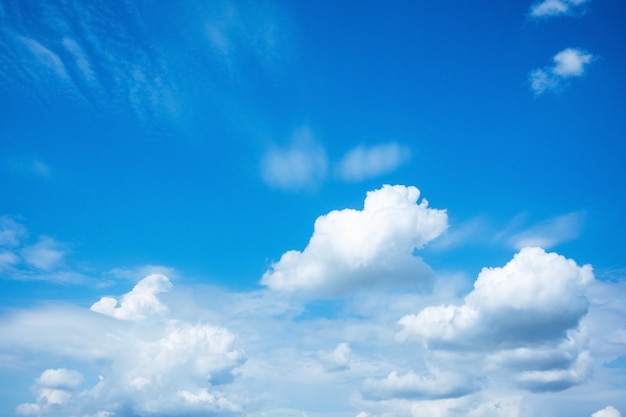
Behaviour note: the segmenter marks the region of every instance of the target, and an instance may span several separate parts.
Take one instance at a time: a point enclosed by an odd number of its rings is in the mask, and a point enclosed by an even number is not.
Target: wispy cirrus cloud
[[[544,18],[562,15],[572,15],[579,12],[584,4],[588,2],[588,0],[543,0],[543,1],[533,4],[530,9],[530,16],[536,18]]]
[[[538,246],[546,249],[550,249],[559,244],[565,242],[575,239],[580,235],[585,215],[583,212],[572,212],[536,224],[520,232],[515,233],[507,239],[510,245],[519,250],[524,247],[531,246]]]
[[[554,65],[531,71],[529,75],[529,80],[532,91],[538,96],[546,92],[560,92],[566,85],[568,80],[575,77],[580,77],[584,74],[586,66],[594,60],[592,55],[580,49],[572,48],[567,48],[553,56]]]
[[[66,258],[70,251],[71,245],[49,236],[41,235],[35,239],[29,238],[27,228],[9,216],[0,216],[0,270],[5,278],[26,281],[43,281],[73,283],[84,282],[87,278],[82,274],[73,270],[71,266],[66,263]]]

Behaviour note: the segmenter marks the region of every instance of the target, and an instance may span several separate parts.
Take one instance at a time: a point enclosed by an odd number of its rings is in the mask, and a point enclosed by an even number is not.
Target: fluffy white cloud
[[[74,390],[83,382],[83,375],[76,371],[61,368],[59,369],[49,369],[44,371],[39,378],[36,379],[34,389],[36,396],[36,403],[26,403],[18,405],[16,409],[17,413],[23,415],[46,415],[53,412],[53,408],[62,406],[68,402],[72,398]]]
[[[553,253],[547,253],[539,248],[524,248],[503,268],[484,268],[479,275],[473,290],[466,296],[462,305],[430,306],[415,314],[403,316],[399,322],[404,327],[398,335],[400,340],[415,337],[425,342],[430,349],[452,351],[480,351],[489,353],[489,362],[498,369],[506,369],[512,372],[509,378],[515,380],[520,387],[533,391],[560,390],[584,381],[588,377],[589,365],[588,354],[585,350],[586,338],[579,325],[588,308],[588,301],[583,291],[594,280],[591,267],[587,265],[580,267],[572,260]]]
[[[426,199],[417,204],[421,192],[414,187],[384,185],[381,189],[367,193],[363,210],[346,209],[332,212],[318,218],[315,223],[313,235],[304,251],[289,250],[263,274],[261,283],[275,290],[290,292],[302,292],[312,295],[331,296],[340,295],[364,286],[417,282],[428,277],[430,270],[421,259],[413,255],[414,249],[423,247],[442,233],[447,227],[446,211],[429,208]]]
[[[166,307],[162,304],[158,298],[158,294],[169,291],[172,286],[168,278],[160,274],[151,274],[136,284],[132,291],[122,297],[118,305],[118,301],[114,298],[105,296],[91,306],[91,310],[100,313],[121,319],[138,320],[144,319],[148,316],[158,313],[162,313],[166,311]]]
[[[580,320],[587,313],[588,302],[583,293],[583,288],[594,279],[590,265],[579,267],[573,260],[565,258],[555,253],[547,253],[539,248],[524,248],[508,263],[502,268],[483,268],[474,285],[474,290],[465,297],[465,303],[459,307],[455,305],[428,307],[417,314],[404,316],[399,323],[404,327],[399,337],[418,336],[432,346],[463,346],[477,348],[488,346],[517,347],[522,345],[562,339],[568,330],[576,328]]]
[[[347,181],[358,181],[376,177],[393,171],[400,165],[408,160],[410,156],[409,149],[392,142],[393,143],[384,144],[370,147],[360,146],[355,148],[348,152],[338,165],[338,173],[341,178]]]
[[[573,14],[581,5],[588,0],[545,0],[531,6],[530,13],[531,17],[547,17]]]
[[[515,234],[508,239],[509,243],[518,250],[525,247],[535,246],[549,249],[559,244],[576,238],[579,236],[584,214],[580,212],[576,212],[558,216],[550,220],[537,224],[526,230]]]
[[[559,91],[565,84],[568,78],[582,76],[586,67],[593,59],[592,55],[579,49],[572,48],[568,48],[559,52],[553,57],[554,65],[550,67],[546,67],[542,69],[537,69],[530,72],[529,79],[532,90],[538,95],[548,91]]]
[[[593,413],[591,417],[621,417],[621,415],[620,411],[611,406],[608,406],[594,413]]]
[[[475,382],[461,373],[457,372],[444,372],[435,368],[429,371],[428,375],[424,376],[420,376],[411,371],[404,375],[400,375],[395,371],[391,372],[386,378],[381,380],[371,379],[366,379],[362,387],[361,391],[365,398],[376,400],[385,400],[397,398],[406,399],[428,399],[453,398],[466,395],[476,390],[477,386]]]
[[[82,383],[83,377],[79,372],[62,368],[57,369],[49,369],[43,372],[40,377],[36,381],[37,385],[48,388],[61,389],[65,389],[70,390],[75,388]]]
[[[263,180],[269,185],[276,188],[288,190],[295,190],[314,187],[326,177],[327,167],[327,159],[325,150],[320,144],[316,143],[311,134],[306,128],[296,133],[292,143],[287,148],[272,148],[266,153],[261,162],[261,171]]]

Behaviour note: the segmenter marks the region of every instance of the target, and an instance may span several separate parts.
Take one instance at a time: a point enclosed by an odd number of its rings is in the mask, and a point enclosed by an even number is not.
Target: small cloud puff
[[[362,210],[346,209],[332,212],[318,218],[315,223],[313,235],[303,252],[292,250],[283,254],[279,261],[272,264],[262,277],[261,283],[274,290],[289,292],[299,292],[315,296],[337,296],[364,287],[425,282],[431,274],[430,268],[419,258],[413,255],[414,249],[422,247],[445,231],[447,227],[447,215],[445,210],[430,209],[425,198],[417,205],[421,192],[414,187],[384,185],[381,189],[368,192]]]
[[[304,129],[296,133],[292,143],[287,148],[273,148],[266,153],[261,162],[261,172],[263,180],[271,187],[286,190],[297,190],[315,187],[326,177],[327,167],[327,159],[325,149],[316,142],[308,129]]]
[[[570,15],[577,11],[582,4],[589,0],[545,0],[532,6],[531,5],[530,16],[537,18],[542,18],[563,15]]]
[[[608,406],[594,413],[593,413],[591,417],[621,417],[621,413],[618,410],[611,406]]]
[[[578,77],[583,75],[585,68],[593,59],[592,55],[582,50],[573,48],[568,48],[556,54],[553,58],[554,65],[550,67],[546,67],[542,69],[537,69],[530,72],[529,79],[532,90],[538,95],[548,91],[560,91],[565,84],[567,79],[574,77]]]
[[[409,149],[392,142],[393,143],[384,144],[370,147],[360,146],[353,149],[340,161],[337,171],[340,178],[346,181],[359,181],[376,177],[391,172],[410,158],[410,153]]]
[[[334,350],[330,352],[321,352],[319,356],[322,364],[327,371],[339,371],[349,369],[351,356],[352,351],[348,343],[343,342],[338,344]]]

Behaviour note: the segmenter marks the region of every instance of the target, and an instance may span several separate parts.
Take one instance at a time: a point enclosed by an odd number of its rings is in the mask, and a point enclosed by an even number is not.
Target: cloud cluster
[[[429,208],[425,198],[418,204],[420,191],[414,187],[384,185],[381,189],[367,193],[363,210],[346,209],[329,213],[318,218],[315,223],[313,235],[303,252],[292,250],[283,254],[279,261],[272,264],[262,277],[261,283],[274,290],[289,292],[301,292],[309,295],[336,296],[363,287],[424,282],[432,276],[430,270],[422,260],[412,253],[417,248],[421,248],[441,234],[447,227],[446,211]]]
[[[540,2],[532,5],[530,11],[530,16],[537,18],[542,18],[563,15],[571,15],[577,12],[583,4],[589,0],[544,0]]]
[[[228,384],[233,380],[233,371],[244,363],[245,355],[235,347],[236,337],[225,328],[199,322],[191,323],[172,318],[158,295],[173,288],[166,276],[152,274],[138,283],[132,291],[122,296],[119,307],[115,307],[113,298],[103,298],[88,310],[72,310],[71,319],[48,321],[48,332],[37,333],[36,327],[49,312],[41,312],[30,319],[23,316],[14,317],[13,327],[2,329],[3,333],[21,335],[13,340],[27,350],[52,350],[56,355],[101,362],[100,376],[94,384],[77,371],[63,368],[45,370],[35,382],[35,402],[20,404],[16,410],[23,415],[140,415],[177,415],[195,413],[229,413],[238,411],[240,406],[226,394]],[[31,334],[24,339],[24,329]],[[85,332],[79,331],[81,327],[91,329]],[[90,386],[81,387],[89,381]],[[51,313],[58,316],[59,311]]]
[[[582,50],[574,48],[566,48],[558,53],[553,57],[554,65],[531,71],[529,78],[532,90],[538,95],[542,94],[549,91],[560,91],[566,84],[569,79],[575,77],[579,77],[583,75],[586,67],[593,59],[592,55]]]

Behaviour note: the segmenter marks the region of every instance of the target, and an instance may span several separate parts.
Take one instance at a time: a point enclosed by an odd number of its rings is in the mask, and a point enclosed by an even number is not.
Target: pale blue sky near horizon
[[[175,398],[186,413],[355,416],[418,415],[421,408],[443,415],[548,415],[562,403],[582,416],[615,417],[608,405],[624,411],[625,367],[607,368],[603,363],[623,364],[626,346],[623,312],[626,190],[626,54],[624,50],[626,5],[615,0],[561,0],[497,2],[318,2],[177,0],[157,2],[13,1],[0,1],[0,252],[0,392],[2,415],[165,416],[174,412],[154,398]],[[549,298],[516,308],[546,315],[559,311],[554,338],[533,342],[530,334],[510,344],[466,348],[502,365],[474,378],[445,367],[441,355],[459,353],[459,335],[489,338],[479,325],[443,336],[414,329],[438,314],[434,306],[455,305],[460,316],[474,307],[488,323],[489,279],[482,268],[521,270],[534,261],[551,272],[537,273],[573,300],[588,299],[589,308],[576,310]],[[124,366],[139,359],[95,346],[90,354],[75,353],[72,343],[35,338],[41,317],[60,317],[48,327],[59,334],[96,323],[123,339],[129,337],[124,323],[99,321],[96,312],[122,322],[160,320],[170,336],[214,330],[229,348],[208,353],[217,364],[187,365],[205,370],[208,387],[180,376],[167,367],[148,375]],[[104,381],[126,381],[141,393],[133,400],[89,379],[100,374]],[[558,253],[582,268],[559,280],[566,267],[543,252],[523,251],[526,246]],[[266,387],[258,382],[268,375],[293,369],[295,380]],[[536,383],[539,357],[550,363],[554,385]],[[148,346],[158,336],[141,327],[131,345]],[[323,408],[304,398],[307,391],[333,397]],[[123,310],[122,295],[144,299],[134,310]],[[422,376],[448,387],[430,391],[420,386]],[[411,338],[422,342],[419,359],[409,357]],[[509,400],[499,413],[488,407],[498,395]],[[118,311],[95,303],[116,296]],[[387,206],[398,210],[395,217],[372,213]],[[529,349],[528,358],[512,360],[515,349]],[[308,380],[340,386],[334,394]],[[288,402],[273,398],[282,389],[294,395]],[[570,361],[565,365],[552,362],[565,349]],[[594,280],[589,281],[582,265],[592,264]],[[519,382],[500,391],[500,378]],[[81,308],[76,323],[63,314]],[[240,312],[257,308],[260,314],[252,319]],[[360,338],[375,333],[371,347]],[[305,334],[319,331],[315,344]],[[211,293],[221,301],[201,301]]]

